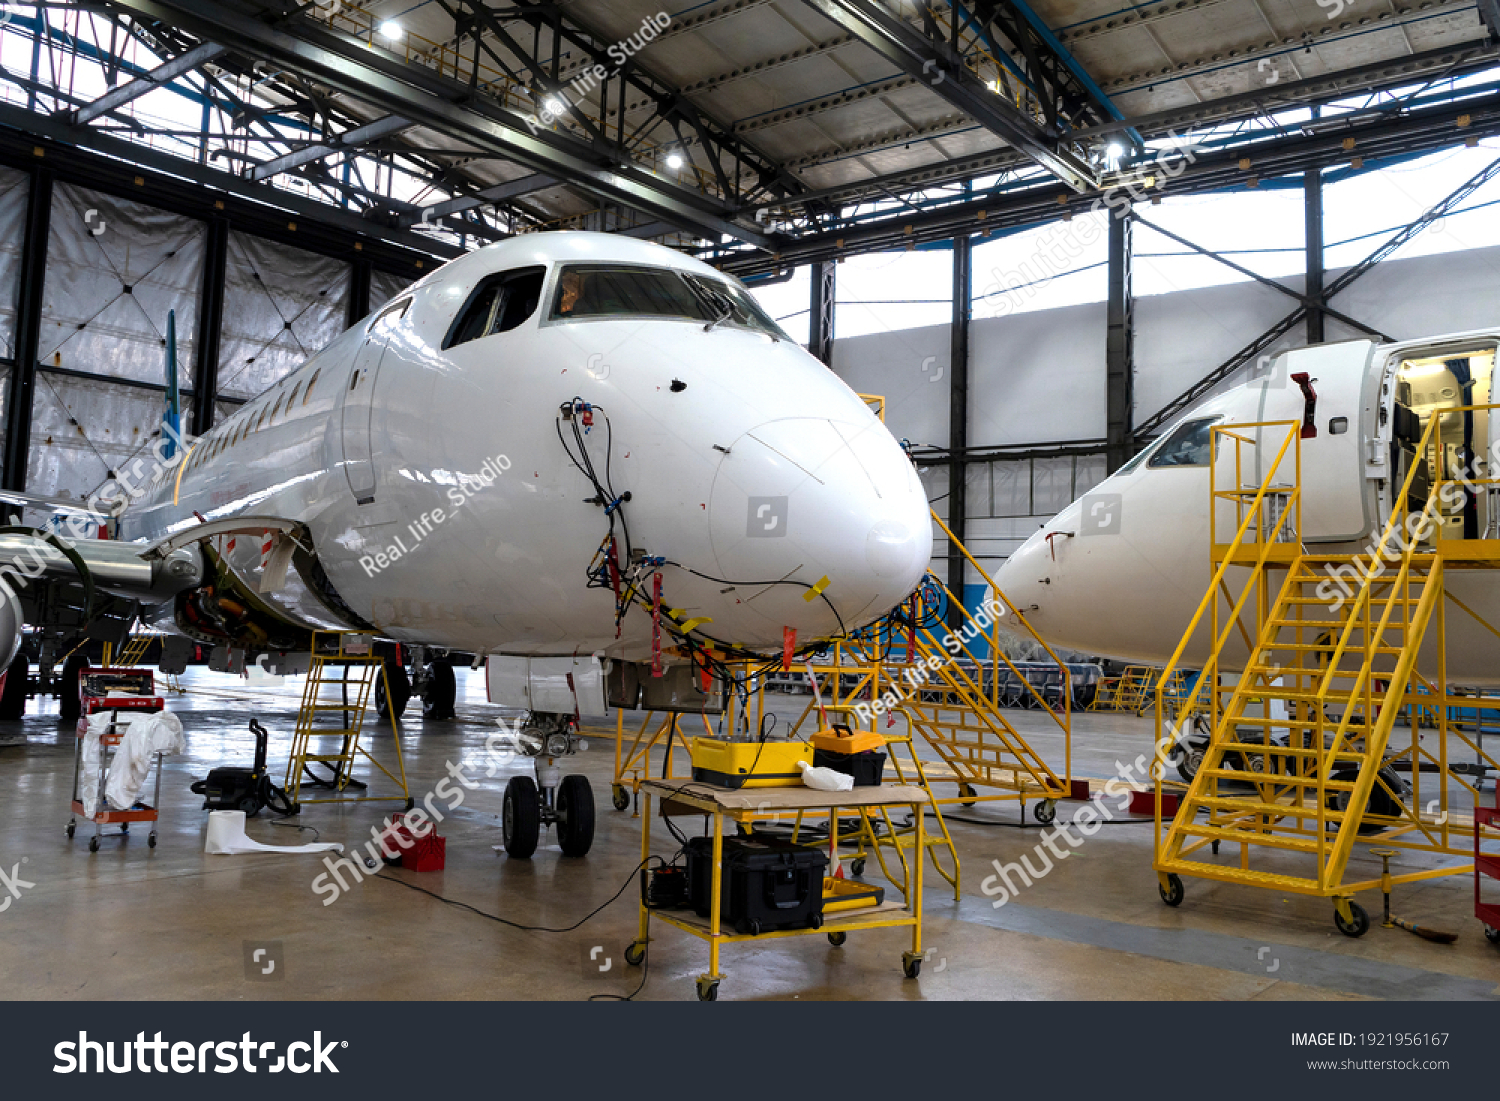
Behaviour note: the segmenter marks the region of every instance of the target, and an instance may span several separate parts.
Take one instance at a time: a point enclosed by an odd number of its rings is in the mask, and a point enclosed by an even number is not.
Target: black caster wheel
[[[646,946],[637,942],[633,942],[624,950],[624,957],[627,963],[632,966],[639,966],[643,963],[646,953]]]
[[[98,851],[100,846],[99,838],[96,836],[90,838],[89,845],[89,851],[93,853]]]
[[[960,796],[965,800],[960,805],[965,808],[970,808],[976,805],[976,793],[974,788],[967,784],[960,784],[958,790]]]
[[[850,864],[850,873],[855,877],[861,877],[866,869],[866,860],[863,858],[857,858]]]
[[[1356,902],[1351,901],[1348,903],[1351,916],[1351,920],[1346,922],[1337,909],[1335,911],[1335,924],[1339,931],[1348,937],[1355,938],[1363,936],[1369,928],[1369,918],[1365,910]]]
[[[628,809],[630,805],[630,793],[622,784],[612,784],[611,789],[611,799],[613,807],[618,811],[622,812]]]
[[[698,1000],[706,1002],[717,1001],[719,983],[717,979],[711,980],[699,978],[696,984]]]
[[[841,947],[847,942],[847,933],[843,932],[829,932],[827,936],[829,943],[835,947]]]
[[[65,829],[66,835],[70,840],[75,836],[76,828],[74,823],[70,822]]]
[[[405,804],[405,811],[409,812],[415,809],[415,799],[409,796]],[[297,813],[297,808],[291,813]]]
[[[1211,843],[1211,851],[1213,855],[1218,855],[1220,851],[1220,846],[1221,842],[1218,840],[1213,840]]]
[[[148,835],[148,847],[154,849],[157,845],[158,838],[157,833],[153,831],[152,833]]]
[[[1056,800],[1048,799],[1036,804],[1033,809],[1033,815],[1037,822],[1043,825],[1051,824],[1056,819]]]
[[[824,920],[822,913],[814,913],[809,917],[808,924],[809,928],[818,929],[822,927]]]
[[[505,849],[512,858],[528,859],[535,853],[540,835],[540,806],[539,795],[534,779],[526,776],[517,776],[510,779],[505,790],[502,808],[502,830]]]
[[[125,822],[121,824],[121,831],[122,835],[128,835],[129,831],[129,822]]]
[[[903,970],[906,978],[915,979],[919,977],[922,961],[922,956],[908,952],[903,954]]]
[[[1500,929],[1487,926],[1485,928],[1485,937],[1490,943],[1500,945]]]
[[[1179,906],[1184,899],[1185,891],[1180,877],[1170,872],[1167,877],[1167,881],[1165,887],[1159,882],[1159,894],[1163,902],[1167,905],[1173,907]]]

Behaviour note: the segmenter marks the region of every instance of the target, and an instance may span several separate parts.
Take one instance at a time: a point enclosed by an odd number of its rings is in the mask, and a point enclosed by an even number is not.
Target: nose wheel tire
[[[618,811],[622,812],[628,809],[631,800],[629,791],[621,784],[611,784],[611,799],[613,807]]]
[[[451,720],[455,717],[456,681],[453,667],[445,661],[435,661],[428,666],[427,675],[422,697],[422,710],[424,719],[435,721]]]
[[[1036,804],[1033,809],[1033,815],[1037,822],[1043,825],[1051,824],[1056,819],[1056,801],[1052,799],[1046,799]]]
[[[1165,904],[1172,907],[1180,906],[1185,896],[1183,884],[1179,876],[1169,873],[1164,884],[1159,881],[1158,887],[1160,897]]]
[[[563,778],[558,788],[556,802],[559,842],[565,856],[582,857],[588,853],[593,839],[595,818],[593,797],[587,776],[573,774]]]
[[[1350,915],[1350,920],[1346,921],[1336,906],[1335,913],[1335,924],[1338,930],[1346,936],[1356,938],[1363,936],[1369,927],[1369,916],[1362,906],[1351,900],[1348,904]]]
[[[527,776],[517,776],[509,780],[503,797],[502,818],[503,843],[509,856],[519,859],[529,859],[535,852],[539,838],[541,820],[539,794],[534,780]]]

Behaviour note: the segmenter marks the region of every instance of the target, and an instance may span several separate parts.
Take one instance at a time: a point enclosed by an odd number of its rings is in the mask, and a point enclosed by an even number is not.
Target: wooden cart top
[[[897,785],[861,786],[842,792],[823,791],[804,786],[768,787],[729,789],[702,782],[666,779],[642,781],[639,790],[654,797],[728,813],[745,812],[769,813],[773,812],[925,803],[929,800],[926,791],[920,787]]]

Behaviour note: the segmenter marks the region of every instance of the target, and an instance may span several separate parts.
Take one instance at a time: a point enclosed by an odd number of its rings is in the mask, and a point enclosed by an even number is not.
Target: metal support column
[[[220,357],[229,227],[228,218],[214,218],[208,222],[206,234],[202,289],[200,297],[196,338],[192,409],[189,430],[193,436],[202,436],[213,426],[216,407],[218,363]]]
[[[1304,172],[1305,226],[1305,274],[1304,294],[1310,299],[1320,304],[1324,303],[1324,265],[1323,198],[1320,169],[1314,168]],[[1306,316],[1306,336],[1308,344],[1318,344],[1325,340],[1323,310],[1309,307]]]
[[[949,445],[950,460],[947,524],[957,543],[966,540],[966,458],[968,447],[968,378],[972,308],[972,238],[963,236],[953,239],[952,318],[950,332],[949,378],[950,382]],[[948,553],[947,585],[952,594],[961,601],[964,595],[966,563],[960,548],[950,542]],[[958,608],[949,608],[949,626],[956,629],[963,625],[963,611]]]
[[[1113,473],[1132,457],[1133,388],[1132,219],[1123,211],[1121,216],[1111,212],[1108,233],[1108,289],[1106,345],[1106,411],[1107,471]]]
[[[353,262],[349,294],[347,304],[346,327],[352,327],[366,318],[370,314],[373,267],[371,261],[364,259],[357,259]]]
[[[831,261],[822,261],[811,264],[810,314],[808,351],[827,366],[831,367],[834,336],[836,292],[835,262]]]
[[[53,184],[52,172],[40,166],[31,172],[20,268],[13,366],[9,393],[3,467],[3,483],[5,490],[25,491],[31,424],[42,318]]]

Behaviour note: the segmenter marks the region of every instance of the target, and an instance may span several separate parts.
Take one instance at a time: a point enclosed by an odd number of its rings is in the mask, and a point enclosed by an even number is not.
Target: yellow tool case
[[[811,735],[811,742],[815,750],[821,750],[832,753],[852,754],[870,751],[884,751],[886,744],[884,739],[879,733],[872,731],[854,731],[844,724],[833,724],[830,728],[822,729]]]
[[[729,788],[790,786],[802,784],[802,775],[796,764],[803,760],[812,765],[813,746],[801,741],[730,741],[699,736],[694,742],[691,755],[693,780]]]

